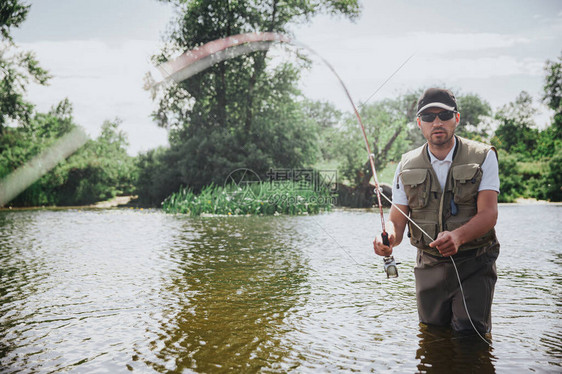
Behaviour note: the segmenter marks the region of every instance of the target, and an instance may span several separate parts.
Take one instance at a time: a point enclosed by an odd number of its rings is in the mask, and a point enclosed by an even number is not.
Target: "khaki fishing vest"
[[[494,147],[462,138],[456,136],[456,147],[443,192],[431,164],[427,143],[422,146],[403,155],[401,163],[400,177],[403,183],[410,210],[410,217],[427,233],[434,239],[440,231],[452,231],[468,222],[477,212],[477,200],[478,190],[482,177],[481,165],[485,161],[488,151]],[[428,246],[432,241],[415,226],[409,222],[410,241],[412,245],[434,255],[441,256],[437,250]],[[460,247],[458,252],[478,248],[496,239],[495,230],[491,229],[487,234]],[[456,209],[450,201],[454,201]]]

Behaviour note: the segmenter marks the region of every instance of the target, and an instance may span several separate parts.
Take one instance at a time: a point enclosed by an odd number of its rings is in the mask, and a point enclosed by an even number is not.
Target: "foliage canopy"
[[[21,125],[25,125],[29,122],[33,109],[33,105],[24,99],[27,84],[32,81],[45,85],[50,77],[47,71],[41,68],[33,53],[22,51],[14,44],[11,34],[11,29],[19,26],[25,19],[29,10],[29,5],[24,5],[17,0],[3,0],[0,4],[0,136],[8,123],[15,122]]]
[[[165,172],[170,187],[176,190],[182,185],[190,187],[196,192],[209,183],[221,185],[230,172],[241,167],[251,169],[263,177],[270,168],[294,168],[310,166],[316,161],[318,153],[316,128],[306,113],[301,94],[297,87],[301,69],[306,66],[308,60],[288,49],[284,53],[286,57],[283,62],[274,63],[268,51],[258,51],[221,62],[179,83],[168,87],[162,92],[154,117],[159,125],[169,129],[170,149],[155,162],[164,164],[175,173]],[[178,54],[213,40],[247,32],[275,32],[290,35],[291,24],[308,21],[321,12],[355,18],[359,15],[358,1],[300,1],[296,2],[244,0],[234,1],[222,0],[218,1],[204,0],[192,1],[166,0],[176,5],[179,12],[165,47],[153,60],[158,64]],[[146,198],[152,201],[163,200],[167,191]],[[142,185],[145,181],[140,179],[141,189],[153,190],[150,186]],[[144,155],[145,162],[153,156]]]

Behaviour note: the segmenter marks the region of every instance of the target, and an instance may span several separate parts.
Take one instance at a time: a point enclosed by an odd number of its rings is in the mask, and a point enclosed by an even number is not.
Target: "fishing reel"
[[[387,256],[383,258],[384,264],[384,269],[388,278],[393,278],[398,277],[397,263],[396,262],[393,256]]]
[[[387,278],[393,278],[398,277],[397,263],[396,262],[393,256],[385,256],[383,259],[384,265],[384,269],[387,275]],[[383,233],[381,233],[382,241],[384,245],[390,245],[389,239],[387,233],[383,231]]]

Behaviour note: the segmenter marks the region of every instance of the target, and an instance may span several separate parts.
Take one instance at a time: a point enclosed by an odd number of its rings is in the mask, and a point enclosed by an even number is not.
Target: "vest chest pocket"
[[[420,209],[425,207],[428,204],[431,185],[429,170],[425,169],[411,169],[409,170],[403,170],[400,175],[407,196],[410,209]]]
[[[482,171],[479,164],[468,164],[464,165],[460,165],[452,167],[453,189],[454,201],[458,204],[475,204],[478,192],[478,190],[482,177]]]

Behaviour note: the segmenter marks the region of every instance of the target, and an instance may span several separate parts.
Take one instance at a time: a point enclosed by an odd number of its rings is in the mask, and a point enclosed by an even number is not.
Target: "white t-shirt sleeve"
[[[396,169],[392,187],[392,200],[394,204],[404,205],[408,205],[408,201],[401,178],[399,178],[399,172],[401,168],[401,161]]]
[[[493,190],[499,193],[500,191],[500,185],[499,174],[498,161],[495,150],[490,150],[481,168],[483,173],[481,182],[478,191],[487,190]]]

